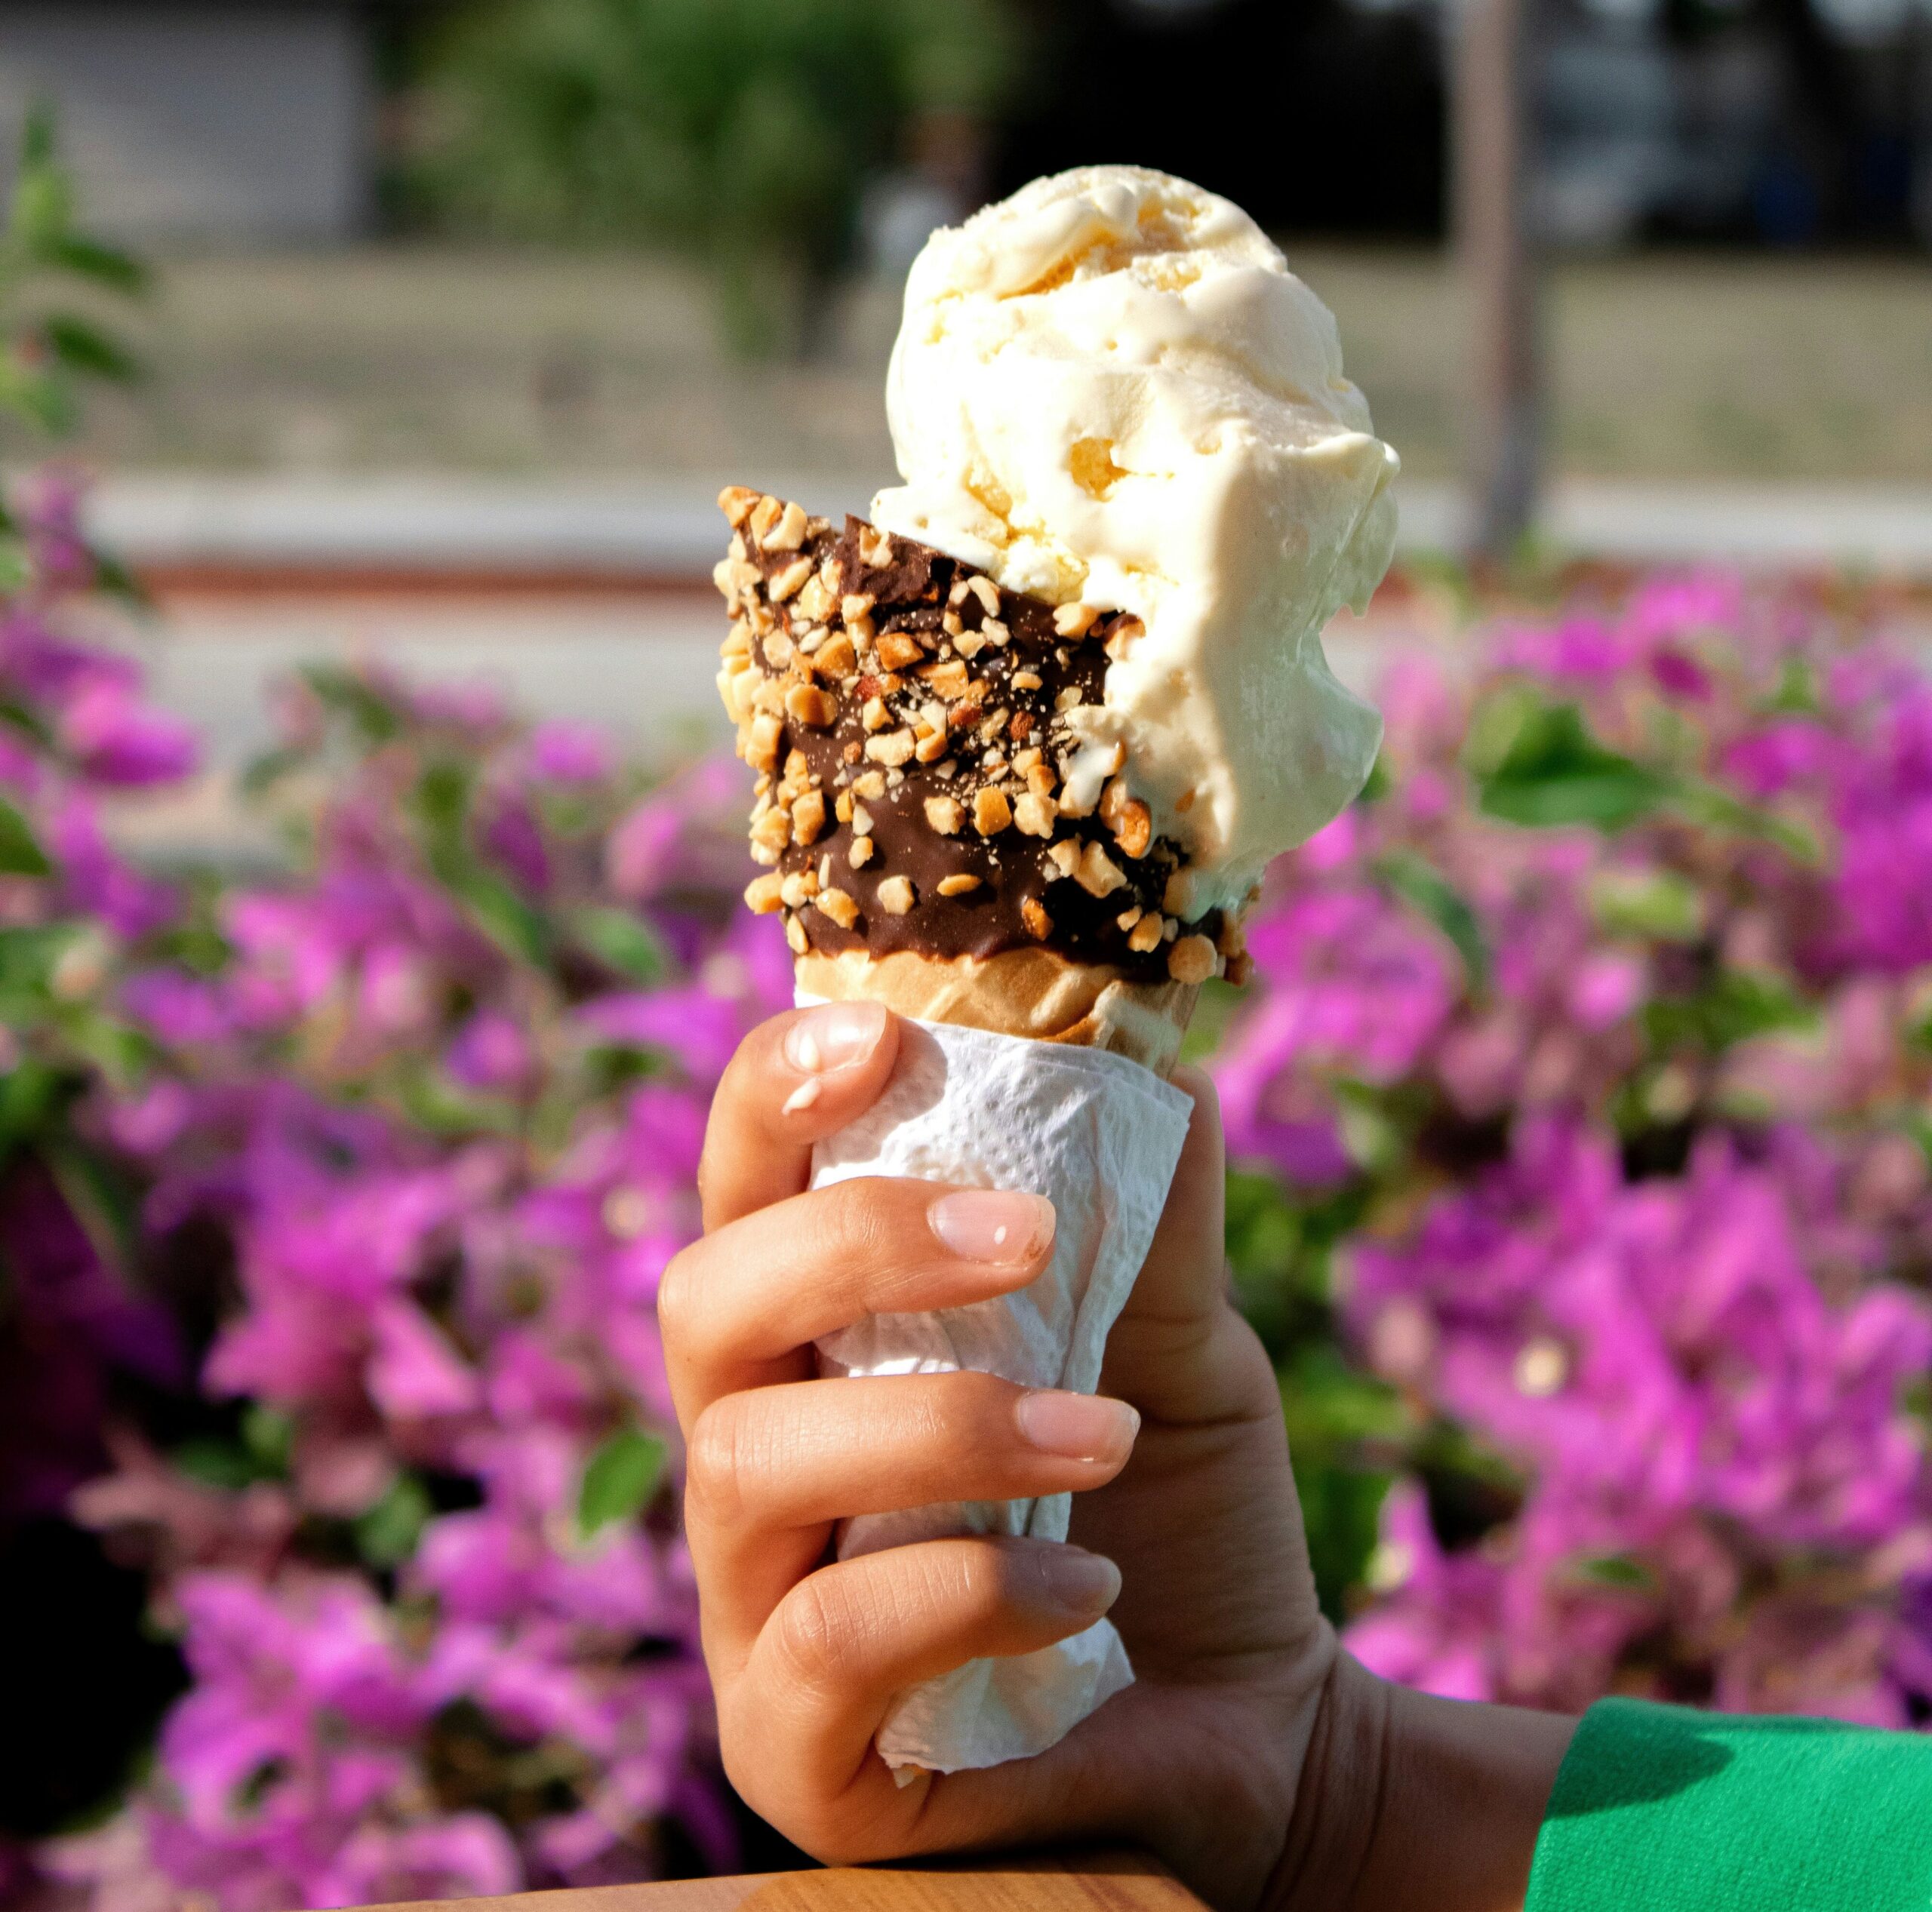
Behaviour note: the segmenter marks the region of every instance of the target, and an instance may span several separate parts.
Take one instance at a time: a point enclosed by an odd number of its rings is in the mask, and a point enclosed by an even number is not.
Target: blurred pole
[[[1528,205],[1534,108],[1531,83],[1529,16],[1534,0],[1461,0],[1458,17],[1453,117],[1454,223],[1469,321],[1469,485],[1475,512],[1475,553],[1487,558],[1504,559],[1534,524],[1541,478],[1543,405],[1537,271]]]

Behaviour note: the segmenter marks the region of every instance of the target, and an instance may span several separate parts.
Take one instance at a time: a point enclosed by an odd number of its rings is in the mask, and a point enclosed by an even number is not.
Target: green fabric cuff
[[[1907,1912],[1932,1907],[1932,1740],[1807,1719],[1727,1716],[1615,1698],[1599,1703],[1586,1714],[1561,1769],[1538,1840],[1524,1912]]]

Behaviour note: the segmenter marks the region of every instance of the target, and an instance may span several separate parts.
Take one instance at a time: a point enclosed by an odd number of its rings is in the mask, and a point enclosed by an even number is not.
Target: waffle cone
[[[801,992],[828,1000],[866,999],[882,1002],[897,1013],[925,1021],[976,1028],[1030,1039],[1102,1049],[1128,1056],[1165,1077],[1174,1065],[1198,994],[1198,984],[1130,980],[1115,967],[1078,964],[1049,949],[1009,950],[989,957],[937,957],[901,951],[875,957],[866,951],[811,952],[796,958],[794,976]]]

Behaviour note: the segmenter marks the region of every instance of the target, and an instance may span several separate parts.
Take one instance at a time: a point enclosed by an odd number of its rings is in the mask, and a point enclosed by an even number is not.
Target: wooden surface
[[[436,1912],[1201,1912],[1201,1902],[1177,1881],[1146,1859],[1131,1855],[1086,1855],[1069,1858],[1022,1858],[929,1868],[841,1868],[646,1885],[620,1886],[439,1903]],[[429,1902],[376,1912],[433,1912]]]

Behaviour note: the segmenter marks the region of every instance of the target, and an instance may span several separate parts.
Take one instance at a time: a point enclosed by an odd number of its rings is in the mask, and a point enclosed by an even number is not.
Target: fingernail
[[[950,1192],[931,1203],[928,1217],[934,1232],[950,1252],[964,1259],[998,1263],[1020,1263],[1032,1258],[1053,1239],[1054,1216],[1052,1203],[1044,1197],[1020,1192],[968,1190]]]
[[[1022,1394],[1015,1408],[1016,1418],[1023,1437],[1038,1449],[1060,1456],[1082,1461],[1109,1462],[1123,1459],[1131,1448],[1141,1422],[1138,1412],[1125,1402],[1071,1391],[1041,1390]]]
[[[1035,1550],[1035,1566],[1044,1602],[1067,1612],[1098,1616],[1107,1611],[1116,1600],[1121,1585],[1120,1572],[1111,1560],[1063,1543],[1042,1545]]]
[[[863,1059],[875,1047],[884,1030],[886,1012],[882,1006],[868,1001],[829,1003],[814,1008],[795,1020],[787,1031],[782,1045],[784,1059],[793,1068],[811,1076],[835,1070]]]

